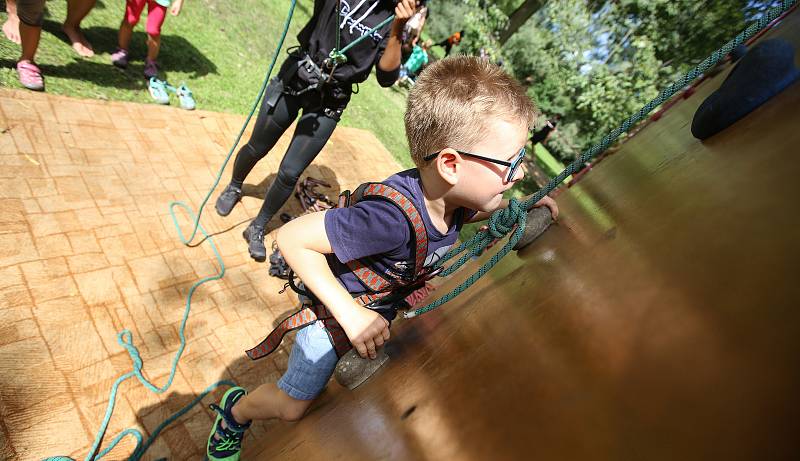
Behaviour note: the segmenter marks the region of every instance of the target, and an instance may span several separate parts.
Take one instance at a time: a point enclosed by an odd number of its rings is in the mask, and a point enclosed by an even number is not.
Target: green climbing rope
[[[104,437],[115,406],[119,386],[127,379],[135,377],[147,388],[155,393],[160,394],[168,390],[174,379],[179,361],[186,347],[185,328],[191,308],[191,303],[195,290],[204,283],[222,278],[225,273],[224,261],[213,240],[200,223],[202,212],[212,193],[219,183],[224,170],[257,108],[263,96],[281,49],[286,38],[296,4],[296,0],[292,0],[284,25],[283,31],[267,72],[249,113],[233,144],[217,174],[215,181],[202,202],[196,216],[188,205],[179,201],[170,202],[169,208],[172,219],[182,243],[187,244],[193,240],[199,230],[211,246],[219,267],[219,272],[215,275],[202,278],[192,285],[187,296],[182,320],[179,328],[180,346],[172,361],[169,377],[162,387],[157,387],[144,377],[142,373],[143,362],[137,349],[133,343],[131,332],[126,329],[118,334],[117,341],[129,354],[135,369],[119,377],[112,386],[105,415],[92,446],[85,459],[87,461],[97,461],[108,453],[125,437],[129,435],[136,439],[136,447],[128,459],[132,461],[139,460],[163,429],[186,413],[217,387],[225,385],[234,386],[233,382],[226,380],[219,381],[213,384],[182,409],[172,415],[159,425],[145,441],[138,430],[129,428],[118,434],[104,450],[97,452]],[[182,208],[194,223],[190,237],[185,237],[179,225],[175,211],[176,206]],[[67,456],[47,457],[45,461],[56,461],[71,460]]]
[[[339,45],[339,22],[340,18],[337,14],[337,46],[330,52],[329,57],[335,65],[341,64],[347,61],[345,54],[347,51],[362,41],[371,36],[374,32],[393,20],[396,15],[391,15],[383,21],[355,40],[340,50],[338,49]]]
[[[649,114],[652,110],[666,101],[702,74],[711,68],[735,48],[763,29],[771,22],[795,4],[797,0],[783,0],[780,6],[774,7],[730,41],[714,52],[698,65],[666,88],[654,99],[645,105],[576,159],[555,177],[528,199],[522,202],[512,199],[508,208],[496,212],[490,217],[488,229],[477,233],[473,238],[447,253],[437,264],[439,266],[468,249],[470,250],[438,275],[443,276],[450,275],[468,261],[471,256],[480,254],[492,240],[505,236],[517,224],[516,230],[505,245],[470,277],[444,296],[425,306],[405,313],[404,318],[412,318],[435,309],[458,295],[470,286],[487,272],[512,249],[523,234],[528,210],[569,176],[583,168],[584,164],[604,151],[620,136]]]

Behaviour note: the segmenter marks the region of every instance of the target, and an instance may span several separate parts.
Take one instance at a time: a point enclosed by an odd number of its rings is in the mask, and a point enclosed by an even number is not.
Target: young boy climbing
[[[310,293],[305,308],[281,323],[293,328],[306,324],[297,334],[286,372],[277,383],[264,383],[249,394],[239,386],[227,390],[218,406],[211,406],[218,414],[207,442],[209,460],[238,460],[243,435],[253,420],[275,418],[291,421],[301,419],[331,377],[339,356],[353,346],[362,357],[376,358],[376,350],[390,338],[389,325],[397,311],[388,301],[378,307],[362,305],[385,294],[386,284],[401,293],[403,287],[430,276],[434,265],[454,243],[463,224],[488,218],[492,212],[508,205],[502,194],[524,176],[519,168],[535,111],[522,86],[496,66],[474,57],[459,56],[438,61],[423,73],[409,96],[405,124],[412,159],[418,168],[397,173],[381,183],[372,183],[353,192],[350,205],[302,216],[282,226],[277,237],[278,247]],[[247,353],[251,358],[266,355],[279,345],[282,333],[274,338],[278,328],[260,345]],[[559,214],[555,202],[547,196],[535,205],[549,207],[554,218]]]

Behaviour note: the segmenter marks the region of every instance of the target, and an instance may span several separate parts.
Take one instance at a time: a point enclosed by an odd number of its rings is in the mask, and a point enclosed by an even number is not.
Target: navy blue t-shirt
[[[367,259],[371,262],[370,267],[383,275],[390,267],[395,273],[411,274],[415,261],[414,253],[415,237],[404,214],[397,206],[386,200],[378,199],[367,199],[346,208],[336,208],[327,211],[325,217],[325,230],[335,254],[327,255],[329,267],[340,282],[350,293],[359,294],[368,290],[344,263],[357,259]],[[422,216],[428,238],[428,250],[425,266],[430,266],[440,259],[456,241],[463,223],[476,214],[474,210],[458,209],[454,214],[454,219],[446,233],[442,233],[433,226],[425,204],[418,169],[411,169],[396,174],[381,182],[400,192],[412,201]]]

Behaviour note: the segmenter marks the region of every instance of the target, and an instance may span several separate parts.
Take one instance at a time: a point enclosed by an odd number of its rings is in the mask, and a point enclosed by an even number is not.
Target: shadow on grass
[[[135,30],[131,42],[131,62],[125,72],[119,72],[109,61],[107,64],[79,59],[65,66],[48,66],[46,74],[67,78],[87,80],[102,86],[118,86],[127,80],[143,80],[143,72],[146,47],[147,33]],[[177,35],[162,35],[159,59],[161,78],[167,78],[170,71],[188,73],[194,78],[217,73],[217,66],[185,38]],[[82,29],[87,39],[93,46],[96,53],[113,52],[117,47],[118,30],[110,27],[97,26]],[[71,45],[68,39],[62,31],[60,23],[47,19],[43,25],[43,30],[53,35],[66,44]],[[144,84],[131,87],[133,88],[144,88]]]
[[[109,87],[126,90],[147,90],[147,83],[143,77],[128,75],[110,65],[86,60],[76,60],[65,65],[57,65],[41,63],[37,63],[46,79],[52,77],[89,81],[98,86]],[[0,58],[0,67],[16,68],[16,60]]]

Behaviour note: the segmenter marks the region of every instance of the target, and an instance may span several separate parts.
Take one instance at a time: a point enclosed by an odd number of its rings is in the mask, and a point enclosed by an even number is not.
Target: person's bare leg
[[[148,33],[147,44],[148,51],[147,52],[147,60],[154,61],[157,59],[160,49],[160,35],[153,35]]]
[[[28,60],[29,61],[34,62],[35,55],[37,50],[41,34],[41,27],[31,26],[20,22],[19,27],[22,51],[20,61]]]
[[[288,421],[295,421],[301,419],[313,401],[298,400],[289,396],[274,383],[268,383],[260,386],[236,402],[231,411],[236,421],[241,424],[245,424],[250,421],[277,418]]]
[[[67,0],[67,16],[62,27],[62,29],[69,39],[74,50],[82,57],[90,57],[94,55],[92,46],[81,31],[80,26],[81,22],[95,5],[96,0]]]
[[[19,27],[20,23],[16,11],[16,4],[15,0],[7,0],[6,5],[6,9],[8,17],[2,27],[3,32],[6,37],[9,40],[17,44],[21,44]]]
[[[134,25],[129,24],[124,18],[121,23],[120,28],[118,35],[118,45],[120,49],[128,50],[132,36]]]

